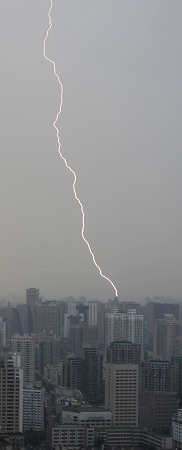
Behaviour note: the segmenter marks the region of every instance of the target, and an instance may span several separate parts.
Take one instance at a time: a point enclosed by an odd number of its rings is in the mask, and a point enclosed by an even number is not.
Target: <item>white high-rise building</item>
[[[67,307],[68,315],[76,316],[77,313],[76,308],[76,304],[75,300],[73,303],[73,301],[69,301],[67,304]]]
[[[23,370],[20,366],[21,357],[16,355],[0,355],[0,431],[3,433],[18,433],[23,431]]]
[[[19,353],[21,356],[21,362],[23,369],[24,382],[30,382],[35,383],[35,340],[33,336],[28,335],[24,335],[14,334],[10,340],[9,339],[9,344],[10,352],[14,353]]]
[[[23,431],[29,430],[40,431],[44,429],[44,396],[45,390],[41,387],[37,387],[33,388],[32,383],[26,383],[24,384],[23,395]]]
[[[88,304],[89,308],[88,313],[88,319],[89,325],[94,325],[95,327],[98,323],[98,308],[100,303],[96,301],[89,301]]]
[[[117,427],[138,427],[138,405],[139,383],[138,381],[139,377],[139,365],[130,363],[128,364],[110,363],[106,363],[105,368],[105,407],[113,412],[113,425]]]
[[[172,434],[173,440],[178,448],[182,448],[182,409],[178,409],[177,414],[174,414],[173,418],[172,419]]]
[[[118,341],[125,339],[132,342],[132,343],[136,343],[141,345],[141,359],[143,356],[143,315],[137,315],[136,310],[132,309],[125,313],[120,313],[116,311],[110,312],[105,313],[105,351],[106,351],[111,342]]]

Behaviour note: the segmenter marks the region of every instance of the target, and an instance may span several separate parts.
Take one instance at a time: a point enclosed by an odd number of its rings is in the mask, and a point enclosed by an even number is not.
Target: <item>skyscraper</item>
[[[28,319],[29,331],[30,333],[33,332],[34,328],[34,309],[36,304],[40,302],[39,291],[39,289],[33,288],[28,288],[30,289],[26,289],[26,304],[28,307]]]
[[[40,431],[44,429],[44,389],[41,387],[37,387],[33,388],[32,383],[26,383],[24,384],[23,395],[23,431],[29,430]]]
[[[102,397],[102,371],[103,355],[95,348],[84,348],[78,352],[78,356],[82,359],[82,392],[84,397],[86,401],[91,402],[97,402],[101,401]]]
[[[24,381],[29,382],[35,383],[35,340],[33,336],[25,335],[21,336],[17,334],[14,334],[9,341],[9,344],[10,352],[15,353],[13,352],[18,353],[21,355],[21,364],[23,368],[23,371]]]
[[[69,388],[74,389],[78,389],[82,392],[82,359],[80,358],[69,358],[64,361],[63,366],[63,386]]]
[[[6,433],[15,433],[22,432],[23,428],[23,369],[19,366],[21,366],[21,357],[16,355],[8,356],[0,355],[0,428],[1,432]]]
[[[139,426],[146,426],[160,432],[171,426],[171,417],[177,411],[178,401],[176,393],[174,389],[174,367],[166,360],[152,360],[150,361],[142,362],[141,367],[141,392],[139,398]]]
[[[136,427],[138,426],[138,397],[139,375],[139,368],[138,364],[132,364],[106,363],[105,368],[105,407],[113,412],[113,425],[119,427],[123,426]]]

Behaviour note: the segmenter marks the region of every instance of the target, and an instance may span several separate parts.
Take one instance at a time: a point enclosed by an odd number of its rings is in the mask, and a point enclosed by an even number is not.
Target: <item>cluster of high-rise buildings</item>
[[[109,446],[139,446],[140,443],[154,445],[158,448],[171,448],[172,442],[171,431],[173,426],[174,441],[182,444],[181,421],[182,391],[182,338],[181,305],[173,302],[147,299],[143,306],[135,302],[119,302],[118,298],[103,303],[99,301],[88,301],[83,297],[77,300],[71,297],[61,300],[42,301],[38,289],[32,288],[26,290],[26,304],[9,305],[4,301],[0,301],[0,433],[9,434],[23,433],[27,430],[40,431],[45,429],[44,414],[45,390],[42,384],[48,383],[51,389],[52,403],[50,417],[48,403],[46,413],[49,417],[47,428],[48,447],[52,448],[57,445],[94,447],[95,438]],[[161,440],[156,433],[163,433]]]

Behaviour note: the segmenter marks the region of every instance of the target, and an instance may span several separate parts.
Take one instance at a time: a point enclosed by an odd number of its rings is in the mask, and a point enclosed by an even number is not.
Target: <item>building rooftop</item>
[[[84,411],[85,412],[92,412],[90,413],[97,412],[107,412],[110,411],[105,408],[106,407],[101,407],[93,406],[86,404],[85,406],[84,404],[82,405],[62,406],[61,407],[62,410],[65,411],[75,412],[79,413]]]

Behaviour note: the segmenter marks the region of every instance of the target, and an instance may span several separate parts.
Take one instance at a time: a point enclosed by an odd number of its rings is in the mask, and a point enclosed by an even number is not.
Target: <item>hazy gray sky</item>
[[[182,296],[182,154],[181,150],[182,132],[182,4],[181,0],[160,0],[54,0],[52,15],[53,25],[47,44],[47,55],[56,61],[57,70],[64,87],[64,102],[59,124],[63,153],[77,174],[77,191],[84,206],[86,217],[86,227],[85,234],[105,275],[112,279],[118,290],[120,300],[140,300],[146,296],[165,295]],[[43,43],[48,25],[49,0],[1,0],[0,50],[1,54],[1,104],[0,165],[1,245],[0,272],[0,296],[7,295],[11,292],[22,295],[28,287],[39,287],[45,298],[85,295],[89,298],[105,300],[114,296],[114,291],[109,283],[101,278],[81,237],[81,214],[72,192],[73,178],[58,155],[56,135],[52,125],[59,107],[60,90],[51,65],[43,57]]]

